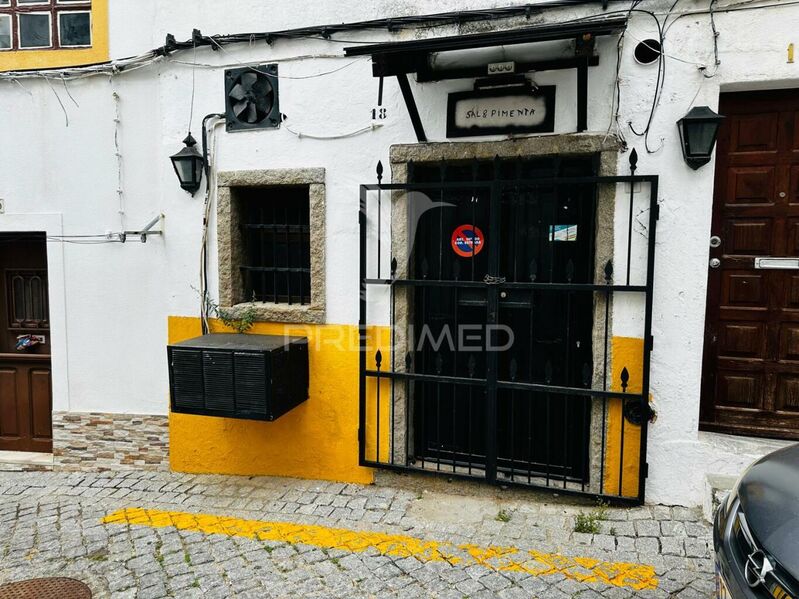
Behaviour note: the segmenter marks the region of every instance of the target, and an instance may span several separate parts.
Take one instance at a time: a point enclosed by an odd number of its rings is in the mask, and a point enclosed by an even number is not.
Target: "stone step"
[[[708,474],[706,478],[706,491],[703,512],[705,518],[711,522],[716,509],[726,497],[728,493],[732,490],[737,480],[737,476],[721,474]]]

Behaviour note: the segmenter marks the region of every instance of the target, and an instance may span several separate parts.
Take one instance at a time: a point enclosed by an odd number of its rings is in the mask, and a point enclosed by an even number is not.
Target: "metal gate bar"
[[[657,217],[657,176],[635,175],[637,156],[631,152],[629,176],[585,176],[502,179],[495,176],[492,181],[477,180],[475,165],[473,181],[445,181],[435,183],[382,184],[382,164],[377,167],[378,183],[360,186],[359,427],[359,464],[387,469],[445,473],[449,476],[480,478],[496,483],[555,489],[560,493],[588,495],[617,503],[643,503],[645,495],[647,428],[649,413],[653,274]],[[510,376],[499,376],[496,352],[486,352],[484,374],[479,377],[472,354],[465,371],[458,375],[458,353],[453,354],[453,374],[445,373],[442,353],[437,353],[433,366],[415,364],[411,351],[396,356],[395,337],[397,290],[424,295],[436,289],[455,293],[455,322],[464,292],[483,293],[488,323],[497,323],[500,293],[528,291],[530,327],[534,321],[533,301],[558,293],[565,303],[567,328],[572,318],[570,306],[573,299],[587,296],[604,300],[603,353],[600,364],[592,354],[592,364],[583,366],[582,387],[553,381],[551,360],[547,360],[543,381],[516,380],[518,368],[511,359]],[[596,201],[599,185],[629,184],[624,284],[615,283],[611,261],[604,266],[604,282],[568,282],[506,281],[499,277],[499,255],[500,197],[503,189],[524,187],[529,190],[554,189],[578,185],[593,186],[594,228],[615,225],[596,221]],[[464,192],[489,198],[489,274],[484,281],[442,278],[440,257],[438,277],[398,276],[397,259],[393,256],[388,279],[380,268],[384,261],[381,218],[384,191],[392,203],[397,192],[439,192],[440,200],[449,192]],[[608,389],[611,304],[616,293],[644,296],[640,392],[630,391],[630,373],[625,366],[612,389]],[[436,427],[441,427],[442,390],[452,396],[450,414],[453,439],[458,435],[457,421],[466,417],[468,447],[445,448],[437,429],[435,450],[417,456],[410,441],[415,434],[424,440],[428,390],[435,391]],[[373,355],[368,354],[369,329],[367,295],[372,288],[388,288],[390,296],[390,348],[384,356],[379,347]],[[648,220],[646,227],[645,283],[631,283],[636,184],[649,185]],[[584,421],[584,434],[578,448],[584,455],[586,473],[570,472],[567,458],[570,408]],[[507,391],[510,455],[498,458],[497,433],[498,393]],[[545,405],[546,462],[533,458],[534,403]],[[638,430],[637,493],[625,490],[625,479],[634,463],[625,463],[625,441],[630,430]],[[516,410],[520,394],[527,411],[527,450],[524,464],[516,464]],[[607,472],[610,437],[609,420],[611,410],[619,411],[618,474]],[[562,466],[551,463],[551,453],[557,432],[549,426],[552,408],[563,410]],[[482,453],[473,447],[473,404],[481,393],[486,397],[485,415],[478,422],[486,436]],[[369,277],[369,213],[377,204],[376,273]],[[589,446],[599,438],[599,462],[592,466]],[[592,435],[592,419],[601,419],[601,430]],[[412,402],[422,396],[421,413],[415,414]],[[593,384],[594,375],[601,373],[601,389]],[[456,391],[464,394],[463,406],[456,398]],[[398,426],[397,415],[400,411],[405,421]],[[634,421],[637,429],[629,429],[628,419]],[[606,480],[606,476],[618,476],[618,481]],[[419,417],[418,428],[410,417]],[[405,301],[417,302],[410,294]],[[505,478],[498,478],[498,466]]]

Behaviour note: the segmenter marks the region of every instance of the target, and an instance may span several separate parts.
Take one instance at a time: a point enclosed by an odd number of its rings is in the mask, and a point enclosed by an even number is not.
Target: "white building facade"
[[[33,337],[33,348],[2,347],[1,452],[53,453],[53,468],[171,468],[182,471],[302,476],[369,482],[376,464],[445,469],[458,474],[490,471],[497,482],[528,482],[647,502],[698,506],[706,496],[709,476],[738,474],[752,459],[799,437],[799,366],[792,349],[794,279],[789,261],[756,263],[756,258],[791,258],[799,203],[799,67],[793,56],[799,7],[786,1],[608,3],[425,2],[297,3],[269,8],[254,1],[173,3],[114,0],[107,9],[108,61],[94,66],[4,71],[0,77],[0,233],[5,251],[7,338]],[[202,334],[201,291],[205,280],[212,305],[250,304],[256,322],[247,334],[306,336],[310,342],[308,401],[270,422],[171,412],[167,345]],[[493,398],[474,405],[495,418],[454,413],[466,402],[457,382],[443,408],[453,421],[437,437],[422,428],[442,367],[435,365],[437,350],[411,360],[429,359],[427,379],[386,381],[359,372],[359,329],[380,347],[393,345],[381,367],[404,372],[408,345],[407,326],[424,322],[426,305],[474,324],[494,300],[500,314],[484,322],[506,325],[527,348],[513,362],[477,356],[475,373],[455,358],[450,376],[494,381],[474,389]],[[262,74],[275,64],[276,126],[228,131],[223,117],[207,119],[208,174],[194,196],[181,189],[170,160],[189,130],[202,146],[203,116],[234,110],[225,72]],[[498,114],[489,133],[476,129],[457,137],[447,127],[448,94],[490,89],[498,93],[474,107],[493,106],[509,87],[552,119],[550,130],[518,131],[520,115]],[[440,218],[445,230],[434,240],[430,220],[420,220],[416,246],[409,246],[400,194],[412,191],[449,204],[493,197],[480,223]],[[685,160],[677,121],[702,105],[725,116],[712,160],[694,170]],[[364,215],[367,279],[395,278],[438,280],[461,295],[426,298],[427,285],[367,286],[368,315],[361,315],[361,192],[370,206]],[[262,249],[260,282],[240,268],[254,260],[244,224],[262,206],[260,230],[286,232],[280,249]],[[652,182],[588,181],[591,177],[627,177],[635,149],[635,176],[656,177],[657,230],[651,288],[646,289]],[[623,409],[619,393],[642,393],[645,373],[654,416],[647,426]],[[49,313],[13,313],[44,272]],[[408,80],[425,138],[421,141],[395,70],[409,63]],[[442,51],[424,41],[489,35],[478,47]],[[465,77],[420,81],[418,60],[441,69],[468,69]],[[586,122],[580,123],[578,69],[565,63],[585,59],[587,67]],[[571,283],[624,285],[628,259],[635,291],[572,290]],[[556,205],[566,197],[588,205],[572,223]],[[472,245],[459,255],[453,223],[471,226]],[[367,403],[383,388],[383,400],[383,431]],[[30,265],[28,245],[46,246],[46,262]],[[522,316],[503,319],[504,301],[518,300]],[[534,266],[524,242],[548,244]],[[523,173],[500,185],[499,163]],[[471,448],[471,426],[485,427],[479,451]],[[513,73],[492,81],[488,68],[503,63]],[[524,274],[510,273],[510,254],[524,259]],[[151,58],[150,48],[163,48],[169,33],[180,43]],[[205,214],[208,230],[205,278],[201,273]],[[646,337],[646,296],[651,298],[651,346]],[[51,379],[51,406],[35,386]],[[382,183],[407,187],[377,189],[377,162],[383,165]],[[502,36],[518,31],[533,37],[521,44]],[[663,45],[647,65],[648,39]],[[489,442],[491,436],[519,438],[518,445]],[[550,322],[564,332],[527,332]],[[457,182],[467,199],[437,184]],[[453,260],[472,277],[443,270]],[[586,183],[551,183],[561,177],[585,177]],[[382,370],[370,350],[365,370]],[[47,445],[47,411],[52,419],[52,449]],[[431,275],[423,273],[423,252],[429,253]],[[272,104],[252,108],[258,121]],[[560,68],[525,70],[527,63]],[[227,330],[212,317],[210,331]],[[380,224],[373,206],[381,193]],[[540,98],[553,86],[553,104]],[[379,229],[381,275],[376,274]],[[377,19],[371,27],[345,25]],[[274,201],[286,216],[270,214]],[[535,38],[550,27],[553,39]],[[507,210],[491,223],[491,210]]]

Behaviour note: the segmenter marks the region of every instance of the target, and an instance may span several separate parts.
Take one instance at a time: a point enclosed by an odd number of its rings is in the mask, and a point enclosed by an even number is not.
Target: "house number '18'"
[[[382,107],[372,108],[372,120],[385,120],[387,117],[387,112],[386,108]]]

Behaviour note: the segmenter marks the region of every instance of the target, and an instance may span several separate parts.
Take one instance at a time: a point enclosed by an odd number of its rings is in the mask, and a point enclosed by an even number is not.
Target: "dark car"
[[[762,458],[750,466],[740,478],[732,491],[716,512],[714,526],[717,596],[723,599],[754,598],[799,599],[799,445],[794,445],[777,451]]]

